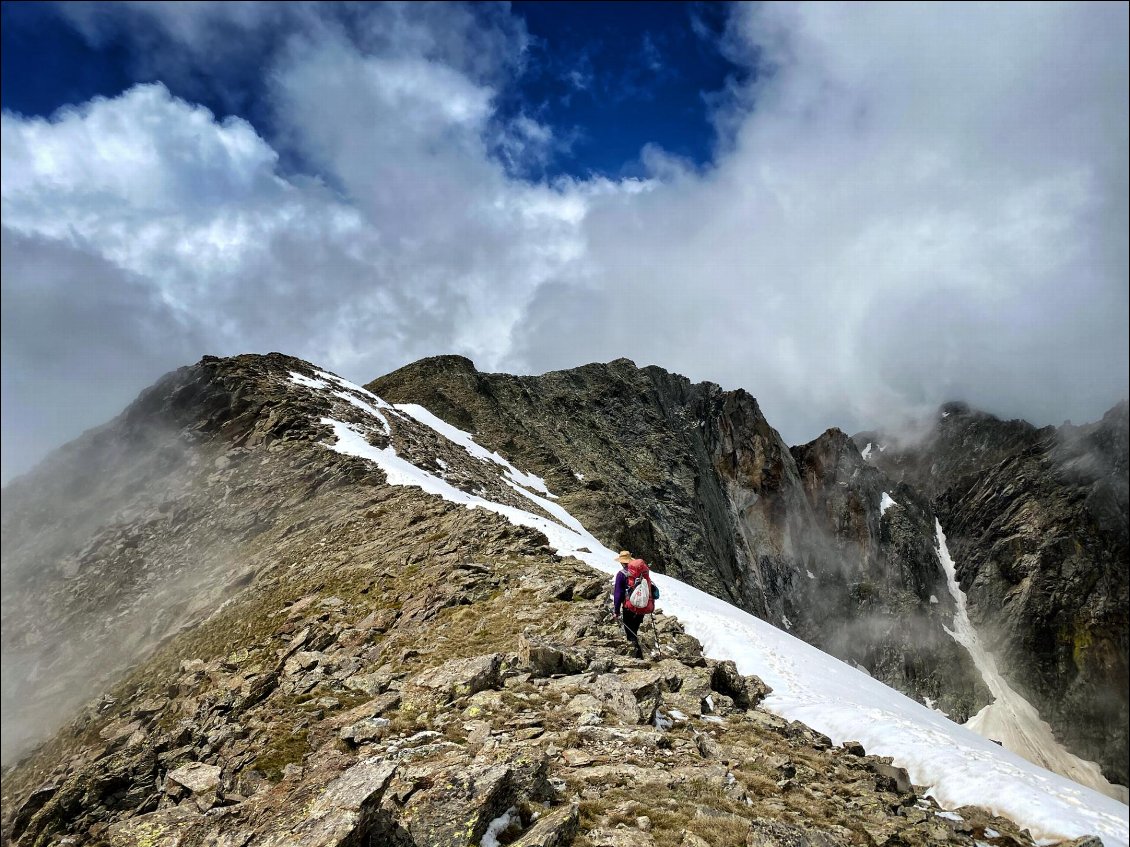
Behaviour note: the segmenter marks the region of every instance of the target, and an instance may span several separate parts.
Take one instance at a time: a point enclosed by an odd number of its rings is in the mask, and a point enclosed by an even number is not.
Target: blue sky
[[[698,165],[707,165],[713,157],[716,132],[711,116],[713,101],[729,84],[746,82],[752,69],[728,60],[720,42],[729,13],[723,4],[642,2],[576,4],[553,2],[515,3],[514,10],[524,20],[531,39],[529,68],[506,95],[506,106],[530,109],[548,124],[566,131],[570,143],[556,153],[547,174],[565,173],[580,176],[593,172],[611,175],[640,175],[639,152],[645,145],[655,144]]]
[[[517,2],[510,7],[513,18],[526,30],[527,46],[518,71],[498,88],[496,106],[500,120],[526,114],[551,127],[560,140],[545,161],[513,164],[521,175],[536,178],[641,175],[640,150],[653,144],[700,167],[711,163],[717,134],[711,113],[729,85],[747,83],[752,68],[727,59],[722,41],[730,11],[724,3],[631,2]],[[251,48],[215,67],[194,66],[189,73],[168,74],[146,55],[169,37],[155,34],[141,40],[126,27],[108,27],[95,38],[85,35],[52,4],[4,2],[0,89],[3,108],[27,116],[48,116],[61,106],[81,104],[96,96],[115,97],[137,83],[162,81],[174,95],[194,100],[222,117],[233,113],[247,119],[264,136],[272,133],[271,114],[257,105],[264,92],[260,68],[280,46],[275,39],[251,40]]]
[[[25,470],[49,449],[114,415],[161,374],[207,355],[284,350],[361,383],[422,356],[459,352],[485,370],[532,373],[621,357],[752,392],[789,444],[807,441],[829,427],[903,426],[951,399],[1041,424],[1092,420],[1128,393],[1128,6],[1123,3],[960,4],[838,3],[705,4],[132,2],[3,4],[1,183],[3,479]]]

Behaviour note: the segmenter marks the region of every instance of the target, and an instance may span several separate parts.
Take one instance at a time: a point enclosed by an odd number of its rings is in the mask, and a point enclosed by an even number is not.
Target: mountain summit
[[[990,673],[964,633],[977,633],[979,596],[962,576],[967,554],[946,548],[944,491],[878,465],[839,430],[790,450],[764,419],[753,397],[620,360],[533,378],[481,373],[457,356],[424,360],[361,388],[300,360],[274,354],[205,360],[164,377],[114,421],[72,443],[5,489],[3,503],[4,835],[19,844],[361,844],[1021,844],[1098,834],[1109,845],[1125,841],[1125,807],[1031,765],[933,711],[962,721],[1003,700],[1004,669]],[[663,612],[644,628],[654,655],[643,662],[629,658],[604,606],[615,549],[627,547],[655,564]],[[1075,452],[1048,453],[1071,468],[1111,439],[1102,425],[1079,430]],[[1057,756],[1102,788],[1098,768]],[[1108,567],[1126,569],[1125,545]]]

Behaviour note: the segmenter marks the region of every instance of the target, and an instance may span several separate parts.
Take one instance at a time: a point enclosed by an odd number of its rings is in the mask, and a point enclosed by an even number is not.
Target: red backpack
[[[642,559],[633,559],[628,563],[627,595],[624,602],[625,608],[637,614],[648,614],[653,612],[655,603],[650,574],[647,564]]]

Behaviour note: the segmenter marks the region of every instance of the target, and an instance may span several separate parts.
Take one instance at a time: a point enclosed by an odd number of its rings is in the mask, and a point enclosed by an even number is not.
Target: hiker
[[[630,552],[621,550],[616,559],[621,565],[621,570],[616,574],[613,593],[614,607],[613,612],[614,618],[621,621],[627,638],[632,645],[634,654],[639,659],[644,658],[638,632],[645,615],[653,611],[654,607],[649,569],[643,559],[633,558]],[[638,586],[643,580],[646,600],[640,605],[632,604],[631,597],[634,589]],[[637,601],[644,599],[638,596]]]

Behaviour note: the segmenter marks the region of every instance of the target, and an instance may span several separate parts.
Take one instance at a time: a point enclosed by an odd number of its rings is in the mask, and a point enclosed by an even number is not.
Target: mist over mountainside
[[[622,360],[534,377],[482,374],[457,356],[424,360],[370,383],[371,394],[296,359],[274,354],[205,360],[164,377],[112,423],[88,433],[6,488],[3,497],[4,832],[21,844],[46,844],[66,832],[92,843],[132,844],[146,826],[167,844],[241,843],[344,844],[367,838],[390,844],[448,844],[444,821],[468,819],[465,843],[475,843],[512,808],[513,829],[546,826],[544,836],[594,844],[631,810],[632,782],[659,757],[672,778],[650,786],[669,811],[650,813],[663,826],[723,845],[783,825],[774,838],[902,839],[907,843],[1032,843],[1018,828],[968,811],[965,828],[943,825],[905,781],[872,756],[855,763],[805,729],[757,711],[761,683],[705,658],[677,620],[658,618],[671,652],[660,668],[623,659],[616,629],[599,622],[605,578],[556,556],[539,531],[509,524],[506,509],[552,523],[567,512],[609,547],[629,547],[667,573],[760,616],[962,722],[992,699],[966,651],[948,633],[956,609],[934,543],[934,514],[949,487],[926,488],[866,456],[838,429],[791,450],[764,419],[753,397]],[[1086,674],[1043,667],[1047,680],[1085,703],[1074,713],[1108,728],[1127,698],[1086,698],[1126,665],[1125,535],[1098,546],[1103,576],[1089,576],[1086,544],[1071,560],[1071,573],[1103,600],[1076,651]],[[1077,484],[1064,502],[1089,510],[1101,539],[1111,517],[1126,513],[1125,405],[1098,425],[1076,428],[1042,455]],[[976,551],[962,548],[962,581],[980,626],[995,595],[966,574]],[[411,487],[426,467],[443,480],[453,504]],[[428,413],[472,433],[478,446],[456,443]],[[661,706],[697,720],[661,728]],[[986,492],[976,520],[1003,521]],[[1100,733],[1061,734],[1078,753]],[[456,789],[442,787],[456,773],[473,775]],[[48,740],[14,768],[7,766],[41,739]],[[311,803],[329,817],[301,822]],[[1083,609],[1058,595],[1053,611]],[[965,527],[956,508],[938,516]],[[1015,485],[1001,470],[997,492]],[[381,473],[362,454],[382,457]],[[397,761],[375,762],[395,747]],[[355,455],[340,447],[356,435]]]
[[[1012,681],[1068,744],[1086,758],[1098,761],[1112,780],[1127,785],[1128,608],[1130,604],[1130,496],[1128,492],[1128,414],[1125,400],[1092,425],[1036,428],[1023,421],[1003,421],[958,402],[942,406],[932,427],[907,445],[873,432],[853,437],[874,468],[923,492],[948,533],[973,623],[982,631]]]

